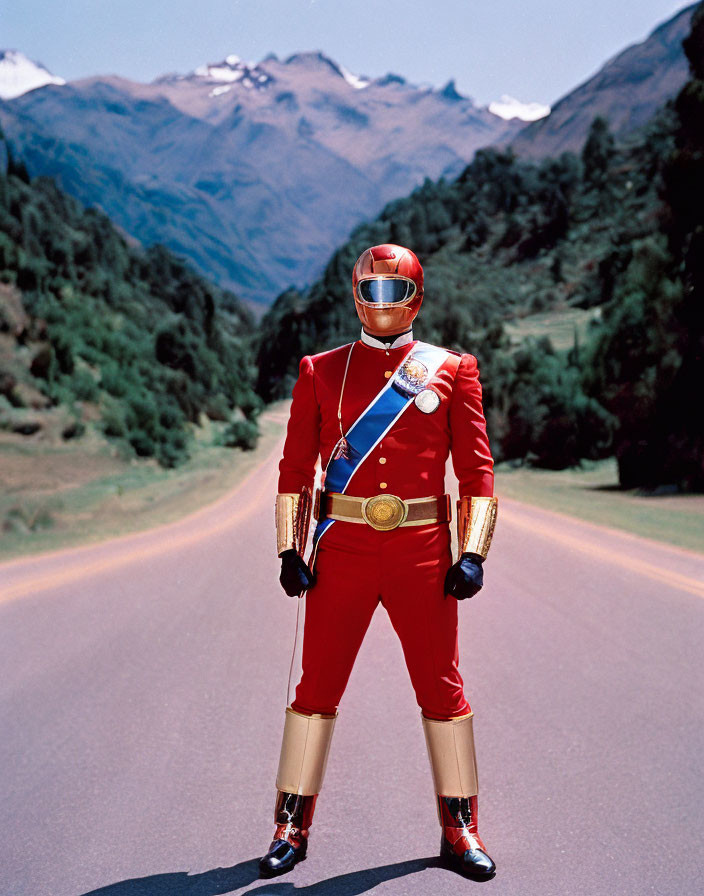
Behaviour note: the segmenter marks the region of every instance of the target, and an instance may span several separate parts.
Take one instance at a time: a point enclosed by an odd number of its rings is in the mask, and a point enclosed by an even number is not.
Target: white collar
[[[414,338],[412,330],[400,335],[391,342],[385,342],[369,334],[362,328],[360,340],[365,344],[373,348],[384,349],[388,350],[392,348],[397,348],[412,342]]]

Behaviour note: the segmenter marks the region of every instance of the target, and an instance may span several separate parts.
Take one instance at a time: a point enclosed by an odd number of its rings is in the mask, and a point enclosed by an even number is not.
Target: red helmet
[[[363,326],[370,334],[380,336],[396,334],[409,329],[420,308],[423,298],[423,270],[415,254],[409,249],[393,244],[382,244],[365,250],[355,264],[352,281],[356,309]]]

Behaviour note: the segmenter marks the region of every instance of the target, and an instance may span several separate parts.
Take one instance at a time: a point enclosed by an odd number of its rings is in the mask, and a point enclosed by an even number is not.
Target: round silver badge
[[[419,410],[426,414],[430,414],[436,411],[440,404],[440,397],[433,389],[424,389],[415,397],[414,401]]]

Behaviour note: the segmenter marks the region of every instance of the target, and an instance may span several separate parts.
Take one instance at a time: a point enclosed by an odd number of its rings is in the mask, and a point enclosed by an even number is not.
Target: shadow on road
[[[229,868],[219,868],[193,875],[183,872],[164,873],[119,882],[91,891],[83,896],[220,896],[248,886],[258,880],[258,857]],[[441,867],[438,857],[428,857],[375,867],[341,875],[306,886],[297,887],[290,877],[272,881],[262,881],[261,885],[248,890],[248,894],[283,896],[358,896],[387,881],[403,877],[434,867]]]

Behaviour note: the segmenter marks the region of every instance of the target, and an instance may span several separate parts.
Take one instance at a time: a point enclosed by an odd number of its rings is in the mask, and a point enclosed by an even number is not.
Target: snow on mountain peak
[[[371,83],[371,79],[354,74],[341,64],[330,58],[321,51],[303,51],[294,54],[285,59],[284,64],[305,67],[310,69],[322,66],[326,67],[342,78],[351,86],[356,89],[362,89],[366,87]]]
[[[505,94],[501,96],[500,100],[491,102],[488,107],[489,111],[498,116],[507,120],[517,118],[526,121],[535,121],[548,115],[551,110],[549,106],[536,102],[524,103],[509,95]]]
[[[249,88],[253,87],[262,88],[272,80],[271,76],[258,67],[255,63],[245,62],[235,54],[230,54],[221,62],[213,64],[205,64],[198,67],[193,71],[191,77],[202,79],[219,84],[227,84],[231,85],[235,82],[241,82],[244,87]],[[211,92],[210,96],[216,96],[228,92],[215,86]]]
[[[53,75],[42,65],[34,62],[17,50],[0,51],[0,99],[11,99],[48,84],[65,85],[65,79]]]
[[[348,70],[343,65],[338,63],[337,66],[339,70],[346,82],[356,89],[362,89],[368,86],[372,82],[367,77],[356,75]]]

